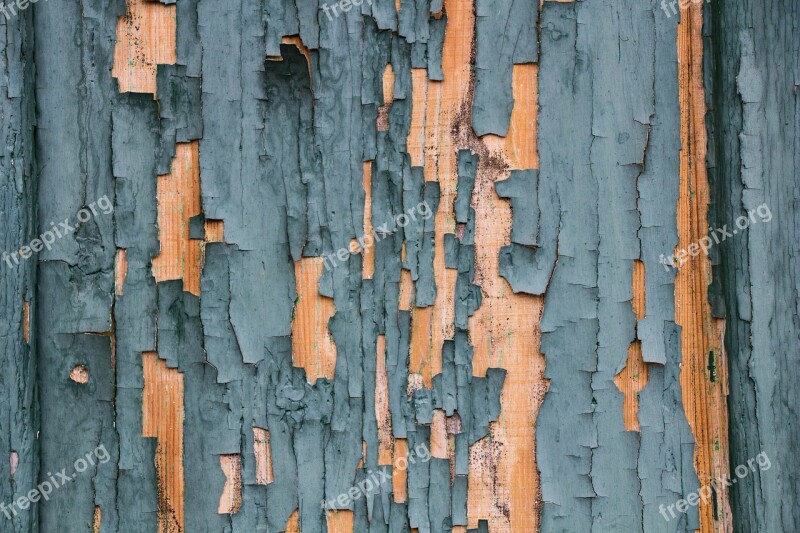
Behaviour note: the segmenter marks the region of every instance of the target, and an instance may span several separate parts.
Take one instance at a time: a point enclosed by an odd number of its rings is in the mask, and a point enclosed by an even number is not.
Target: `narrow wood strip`
[[[508,369],[501,399],[502,405],[499,421],[492,425],[490,438],[476,444],[471,451],[468,503],[469,528],[476,528],[480,519],[488,520],[491,532],[537,531],[542,502],[535,452],[535,419],[547,389],[547,382],[544,377],[545,362],[540,350],[540,324],[544,298],[514,293],[506,280],[500,276],[498,258],[502,247],[510,244],[513,215],[510,202],[497,196],[494,186],[496,181],[508,178],[510,170],[535,168],[539,164],[535,129],[538,113],[538,65],[514,65],[512,84],[515,104],[512,112],[508,138],[485,136],[472,200],[477,216],[475,235],[476,270],[475,281],[481,287],[484,297],[482,305],[469,321],[470,338],[475,347],[473,371],[476,376],[484,375],[489,367]]]
[[[242,502],[242,471],[241,456],[238,454],[220,455],[220,465],[223,472],[226,477],[226,481],[220,499],[218,510],[218,514],[235,514],[240,510]]]
[[[156,459],[156,466],[159,490],[158,497],[159,533],[183,532],[184,522],[183,430],[183,375],[175,369],[168,368],[165,361],[159,358],[157,352],[144,352],[142,356],[144,387],[142,395],[142,436],[157,438]]]
[[[256,466],[256,484],[266,485],[274,481],[274,477],[270,441],[270,434],[268,430],[261,428],[253,427],[254,439],[254,451]]]
[[[194,141],[189,143],[178,143],[169,175],[159,176],[157,187],[160,252],[152,261],[153,274],[157,282],[182,279],[184,290],[196,296],[200,295],[201,264],[204,252],[204,241],[190,238],[190,219],[202,213],[201,208],[199,152],[199,141]]]
[[[681,325],[682,366],[681,373],[682,398],[686,415],[696,440],[695,465],[701,485],[706,485],[713,479],[728,475],[728,454],[727,383],[722,381],[728,375],[712,374],[709,369],[711,353],[715,359],[724,360],[720,331],[712,318],[707,293],[712,270],[708,256],[702,253],[690,259],[680,268],[675,281],[676,322]],[[702,69],[703,61],[702,5],[693,3],[681,8],[681,20],[678,27],[679,95],[681,117],[680,188],[678,206],[678,249],[684,249],[708,234],[707,215],[710,193],[705,163],[706,157],[705,100]],[[722,490],[717,496],[718,515],[715,521],[713,503],[701,501],[699,507],[701,532],[733,531],[727,494]]]
[[[295,262],[295,270],[297,297],[292,324],[293,365],[305,369],[307,380],[312,384],[321,376],[333,380],[336,362],[336,346],[328,329],[328,323],[335,312],[335,307],[332,299],[321,296],[318,291],[318,282],[324,270],[323,257],[305,258]]]

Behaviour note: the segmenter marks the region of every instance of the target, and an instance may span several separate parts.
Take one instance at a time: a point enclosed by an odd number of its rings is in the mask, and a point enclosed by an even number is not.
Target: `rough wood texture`
[[[145,0],[127,0],[127,11],[125,16],[119,18],[115,49],[113,76],[118,80],[120,92],[156,94],[156,82],[157,64],[174,64],[176,60],[176,6],[162,4]]]
[[[143,363],[144,381],[142,415],[142,436],[157,438],[156,459],[156,468],[158,476],[159,494],[158,504],[159,510],[159,533],[168,533],[183,531],[184,521],[183,425],[184,412],[183,407],[184,390],[183,376],[175,369],[169,369],[157,353],[147,352],[142,355]]]
[[[730,477],[729,460],[726,358],[718,325],[712,316],[707,289],[712,278],[710,257],[703,252],[679,267],[675,282],[676,323],[680,324],[683,361],[681,380],[684,407],[696,441],[695,466],[701,486],[707,486],[714,480]],[[681,10],[681,22],[678,29],[678,48],[681,125],[680,193],[678,205],[678,249],[686,249],[708,234],[708,205],[710,201],[709,183],[705,165],[707,146],[705,95],[702,81],[703,47],[702,35],[703,17],[701,5],[691,5]],[[723,486],[714,492],[713,499],[701,500],[699,506],[700,530],[704,532],[731,531],[733,527],[727,488]]]
[[[0,380],[0,403],[4,406],[0,418],[0,503],[10,502],[25,495],[35,483],[38,473],[39,458],[36,442],[38,428],[36,348],[35,337],[31,340],[31,331],[36,331],[36,259],[20,260],[19,251],[37,235],[35,191],[37,170],[34,153],[34,129],[35,101],[29,97],[34,79],[34,68],[30,58],[34,52],[34,37],[31,17],[17,17],[3,22],[0,28],[0,47],[3,53],[2,74],[0,84],[0,127],[4,149],[0,157],[0,212],[3,218],[0,233],[0,251],[3,255],[0,264],[0,305],[3,311],[0,317],[0,351],[3,355],[2,376]],[[31,531],[36,525],[34,513],[19,512],[0,517],[4,530]]]
[[[795,531],[799,519],[779,491],[796,485],[793,347],[797,344],[796,203],[798,147],[797,0],[767,0],[766,5],[683,6],[633,0],[542,1],[450,0],[393,1],[191,0],[67,0],[61,4],[40,2],[4,21],[1,121],[6,140],[0,206],[8,220],[0,240],[10,254],[64,219],[74,227],[24,264],[9,255],[0,295],[10,312],[0,320],[7,363],[1,388],[11,413],[0,419],[2,505],[81,457],[99,458],[51,497],[0,519],[0,531],[390,533],[513,533],[519,531]],[[764,201],[772,205],[776,221],[759,224],[674,268],[663,257],[709,238],[707,224],[722,226]],[[776,464],[683,509],[676,503],[760,452],[769,453]],[[727,442],[727,354],[731,354],[731,441]]]
[[[735,233],[721,241],[713,257],[713,285],[710,291],[713,316],[726,324],[716,332],[723,333],[729,371],[730,471],[746,467],[748,473],[729,488],[734,531],[791,531],[800,528],[800,509],[795,503],[800,474],[800,463],[795,452],[800,433],[796,408],[799,399],[800,349],[798,244],[800,168],[800,64],[798,53],[800,30],[800,2],[796,0],[771,0],[745,4],[724,0],[705,7],[704,70],[709,137],[707,163],[711,188],[710,225]],[[724,356],[712,366],[724,369]],[[756,459],[761,462],[753,469],[747,465]]]

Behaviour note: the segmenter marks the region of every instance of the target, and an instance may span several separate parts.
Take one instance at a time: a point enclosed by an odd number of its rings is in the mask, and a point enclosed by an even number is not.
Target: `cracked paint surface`
[[[719,67],[706,56],[707,93],[701,91],[701,9],[696,6],[671,19],[652,1],[535,2],[482,0],[376,0],[354,4],[330,18],[319,0],[67,1],[57,9],[44,3],[3,25],[6,53],[2,123],[10,149],[0,160],[7,177],[0,198],[9,222],[2,240],[11,251],[105,195],[114,200],[113,216],[92,218],[4,276],[1,295],[14,312],[0,321],[8,360],[3,389],[13,415],[0,418],[1,451],[10,457],[0,493],[7,502],[102,443],[112,455],[29,512],[13,517],[9,531],[295,531],[310,532],[713,531],[777,523],[790,532],[797,513],[778,505],[779,479],[794,480],[787,451],[785,478],[754,480],[732,494],[665,522],[659,512],[726,469],[725,415],[726,353],[767,353],[771,337],[791,345],[791,323],[776,333],[774,321],[754,309],[797,314],[775,296],[764,262],[783,222],[726,245],[720,257],[676,273],[662,267],[657,257],[703,235],[703,220],[728,213],[718,198],[791,200],[793,192],[770,182],[755,139],[798,144],[794,129],[771,130],[763,80],[777,74],[758,65],[766,40],[752,28],[713,44],[738,54],[736,88],[742,110],[712,105],[707,138],[702,105],[730,88],[708,73]],[[732,426],[733,457],[790,441],[796,425],[779,428],[769,401],[788,386],[752,359],[732,364],[732,414],[753,413],[759,436]],[[733,156],[713,142],[717,133],[738,141]],[[715,163],[742,177],[721,186]],[[736,15],[714,13],[710,24],[741,24]],[[731,286],[741,271],[749,274],[744,294]],[[796,15],[798,0],[770,0]],[[707,141],[711,190],[704,186]],[[737,507],[752,510],[752,517],[737,518]]]

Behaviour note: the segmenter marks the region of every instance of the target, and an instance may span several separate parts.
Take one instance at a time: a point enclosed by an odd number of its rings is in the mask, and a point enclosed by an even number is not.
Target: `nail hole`
[[[89,372],[86,366],[82,365],[76,365],[70,373],[70,379],[77,383],[84,384],[88,383],[89,379]]]

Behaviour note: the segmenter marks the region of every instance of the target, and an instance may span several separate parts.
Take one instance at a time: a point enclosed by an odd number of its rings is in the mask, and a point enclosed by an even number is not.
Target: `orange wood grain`
[[[202,214],[200,187],[199,143],[194,141],[189,143],[178,143],[170,174],[159,176],[157,186],[159,239],[161,248],[160,252],[152,261],[153,274],[157,282],[182,279],[184,290],[196,296],[200,296],[200,285],[201,269],[204,251],[204,241],[190,238],[189,233],[190,218]]]
[[[376,122],[377,131],[389,131],[389,112],[391,108],[393,100],[393,95],[395,79],[393,68],[391,64],[387,64],[382,76],[383,90],[383,104],[379,106]]]
[[[411,69],[412,81],[412,107],[410,128],[407,140],[407,149],[410,156],[412,166],[422,166],[424,162],[426,104],[427,102],[427,69],[419,68],[415,69]]]
[[[299,515],[299,511],[295,510],[290,516],[287,522],[285,529],[285,533],[302,533],[300,525]]]
[[[395,76],[392,64],[387,64],[384,70],[382,79],[383,85],[383,98],[385,104],[391,104],[394,99],[394,92]]]
[[[224,221],[218,220],[206,219],[204,225],[205,241],[206,243],[213,242],[224,242]]]
[[[514,107],[506,138],[493,135],[486,135],[481,138],[490,152],[500,155],[509,164],[512,169],[531,169],[539,167],[539,156],[537,147],[538,123],[538,64],[528,64],[514,65],[512,86],[514,102]],[[513,111],[517,110],[516,117]]]
[[[641,320],[645,318],[646,314],[646,270],[645,263],[639,260],[635,260],[633,265],[632,276],[632,287],[633,295],[632,306],[636,320]]]
[[[472,1],[445,0],[445,9],[449,18],[442,54],[443,81],[431,81],[422,73],[412,71],[412,106],[418,108],[424,100],[423,116],[417,108],[412,110],[412,121],[408,139],[412,164],[419,164],[420,154],[425,166],[425,181],[439,181],[440,191],[440,202],[435,218],[435,242],[434,271],[437,287],[437,296],[433,306],[425,309],[414,308],[412,318],[410,372],[422,374],[426,388],[432,385],[432,376],[440,373],[442,368],[441,351],[444,339],[454,339],[454,295],[457,270],[444,268],[444,234],[456,231],[453,209],[457,188],[457,149],[468,148],[471,140],[468,111],[471,107],[472,77],[471,61],[475,19]],[[424,143],[421,155],[419,143],[422,138]]]
[[[156,352],[144,352],[142,356],[144,387],[142,395],[142,436],[157,438],[156,459],[156,466],[158,482],[158,519],[160,533],[183,532],[184,522],[183,432],[183,418],[184,414],[183,397],[183,375],[175,369],[168,368],[164,360],[160,359]]]
[[[363,167],[363,184],[365,192],[364,217],[363,224],[363,236],[372,235],[373,230],[372,219],[372,162],[364,162]],[[365,249],[361,251],[363,255],[362,270],[362,275],[363,279],[372,279],[374,272],[375,252],[374,245],[366,246],[370,242],[366,239],[362,239],[365,244]]]
[[[407,439],[394,439],[394,460],[392,474],[393,495],[395,503],[404,503],[408,500],[407,479],[407,468],[400,468],[402,463],[398,462],[399,458],[408,458],[408,444]]]
[[[445,1],[448,23],[443,52],[444,82],[427,80],[424,70],[412,69],[412,118],[408,141],[412,164],[425,164],[426,181],[439,180],[441,196],[436,222],[434,271],[437,284],[437,298],[433,308],[413,309],[410,372],[420,375],[425,386],[430,386],[432,376],[441,371],[441,349],[443,340],[454,337],[453,305],[456,271],[444,268],[444,234],[457,232],[453,210],[457,184],[457,150],[470,149],[481,156],[471,205],[476,209],[476,284],[480,285],[484,296],[483,304],[469,322],[470,338],[475,347],[473,373],[482,376],[488,367],[503,367],[509,371],[501,398],[502,406],[499,422],[492,425],[490,437],[474,445],[471,454],[468,502],[469,527],[476,528],[480,519],[488,519],[491,531],[533,531],[537,526],[541,501],[535,455],[535,416],[547,387],[544,377],[544,361],[539,351],[539,325],[543,299],[525,295],[514,295],[506,281],[499,277],[498,258],[500,247],[509,244],[512,219],[510,203],[499,198],[494,191],[494,181],[508,177],[508,170],[538,167],[538,154],[536,146],[538,101],[536,65],[515,65],[513,85],[515,105],[507,137],[475,137],[471,127],[472,83],[471,59],[475,22],[472,1]],[[437,425],[430,444],[440,455],[444,453],[447,436]]]
[[[325,268],[322,257],[304,258],[295,263],[295,269],[297,298],[292,324],[293,366],[305,369],[307,380],[312,384],[321,376],[333,380],[336,362],[336,346],[328,329],[328,323],[335,312],[335,307],[332,299],[320,295],[318,291],[318,282]]]
[[[354,532],[354,515],[352,511],[346,510],[340,510],[338,511],[330,511],[327,515],[327,519],[328,531],[331,533],[350,533]],[[296,533],[300,533],[299,528]],[[289,533],[288,528],[286,533]]]
[[[681,325],[682,366],[681,371],[682,398],[687,417],[696,440],[695,467],[702,486],[712,479],[728,475],[727,373],[723,371],[726,363],[723,343],[724,325],[712,318],[706,290],[712,275],[709,258],[703,253],[690,259],[680,268],[675,281],[676,322]],[[692,3],[681,9],[681,19],[678,29],[679,97],[681,112],[680,188],[678,206],[679,249],[685,249],[708,233],[707,216],[710,193],[705,163],[707,140],[705,124],[705,101],[702,66],[703,62],[702,5]],[[727,492],[723,486],[718,494],[718,520],[714,520],[712,501],[700,502],[700,532],[732,531],[731,513]],[[717,372],[712,376],[708,366],[712,351],[715,355]]]
[[[629,345],[628,356],[625,367],[614,379],[616,386],[624,394],[623,415],[626,431],[640,431],[640,425],[638,417],[639,405],[639,394],[647,384],[648,376],[648,366],[643,359],[641,342],[637,340]],[[633,264],[632,277],[632,291],[633,295],[632,306],[636,319],[641,320],[645,318],[646,310],[645,277],[646,279],[645,263],[636,259]]]
[[[627,362],[625,367],[614,379],[615,384],[624,395],[623,410],[623,415],[626,431],[640,431],[640,425],[638,416],[639,408],[639,394],[647,384],[648,378],[648,364],[643,361],[641,341],[634,341],[629,346]]]
[[[156,77],[158,64],[174,64],[176,60],[176,6],[144,0],[127,0],[127,14],[119,18],[117,25],[117,34],[112,75],[118,80],[120,92],[131,92],[156,94]]]
[[[440,409],[434,409],[431,427],[430,446],[430,453],[432,457],[443,459],[450,459],[448,444],[447,419],[444,411]]]

